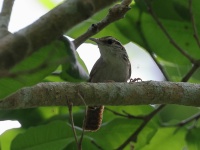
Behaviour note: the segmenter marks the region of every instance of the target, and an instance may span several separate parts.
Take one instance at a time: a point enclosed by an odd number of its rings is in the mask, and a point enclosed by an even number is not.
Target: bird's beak
[[[88,38],[92,41],[93,41],[98,44],[99,43],[99,39],[95,38]]]

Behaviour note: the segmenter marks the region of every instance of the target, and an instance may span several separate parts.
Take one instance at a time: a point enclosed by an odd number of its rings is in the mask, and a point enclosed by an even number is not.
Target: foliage
[[[195,25],[200,33],[199,0],[193,0],[192,7],[193,14],[191,15],[188,1],[176,0],[161,1],[157,0],[149,1],[154,14],[166,30],[170,37],[167,37],[161,27],[152,16],[152,15],[147,9],[145,0],[135,0],[125,18],[110,25],[94,36],[99,37],[110,35],[115,37],[120,40],[123,44],[130,42],[136,43],[145,49],[157,62],[163,70],[163,72],[170,81],[183,81],[184,77],[188,76],[189,82],[200,83],[200,70],[198,69],[191,74],[189,73],[195,63],[191,61],[173,45],[172,40],[177,44],[195,60],[200,59],[198,41],[193,37],[194,31],[191,16],[195,18]],[[5,132],[0,136],[2,150],[13,149],[11,150],[24,149],[77,149],[76,145],[69,121],[69,114],[66,107],[42,107],[23,110],[0,110],[0,120],[18,120],[22,126],[20,129],[12,129]],[[65,39],[55,41],[44,47],[20,63],[11,70],[12,77],[0,78],[0,98],[4,97],[22,87],[32,85],[42,81],[48,82],[51,81],[63,81],[78,82],[87,80],[87,70],[83,62],[75,52],[71,43]],[[131,149],[133,144],[135,150],[150,150],[161,149],[165,150],[178,149],[200,149],[199,140],[200,130],[198,118],[189,121],[182,125],[178,124],[182,121],[200,112],[199,109],[195,107],[172,105],[168,105],[151,119],[142,130],[138,133],[137,140],[130,142],[125,149]],[[114,114],[110,110],[105,110],[103,122],[101,129],[96,132],[86,132],[84,136],[82,149],[98,149],[98,146],[104,149],[116,149],[136,131],[141,125],[144,120],[140,119],[130,119]],[[157,108],[157,106],[152,106],[133,106],[107,107],[112,110],[124,115],[145,116],[149,114]],[[107,14],[108,8],[107,8],[70,30],[67,35],[71,37],[76,38],[86,31],[91,24],[99,21]],[[80,138],[82,125],[84,114],[84,107],[73,107],[73,111],[74,121],[78,138]],[[53,72],[61,72],[61,76],[57,76],[50,74]],[[47,7],[53,7],[52,4]]]
[[[24,60],[18,64],[10,71],[10,75],[0,79],[0,85],[2,85],[0,88],[0,98],[2,98],[23,87],[33,85],[43,80],[44,78],[44,81],[55,81],[55,76],[52,77],[50,73],[54,71],[57,72],[61,72],[60,77],[65,80],[69,80],[75,82],[87,80],[88,77],[87,70],[83,62],[76,52],[75,52],[74,48],[68,40],[64,37],[61,38],[61,39],[53,42],[48,45],[43,47],[32,55],[28,57]],[[61,81],[63,80],[57,78],[56,80]],[[70,62],[71,63],[66,63],[66,62]],[[61,65],[60,67],[58,66]],[[55,69],[58,68],[57,70]],[[12,85],[14,86],[9,86]]]

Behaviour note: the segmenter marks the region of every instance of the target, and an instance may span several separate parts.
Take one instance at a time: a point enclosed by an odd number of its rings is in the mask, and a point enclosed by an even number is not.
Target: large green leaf
[[[83,150],[98,150],[98,149],[93,143],[92,145],[92,141],[91,143],[92,139],[86,136],[83,138],[82,145],[83,146],[81,146]],[[74,141],[73,141],[62,150],[74,150],[78,149],[77,146],[76,142]],[[80,138],[80,137],[81,136],[77,137]]]
[[[0,149],[3,150],[10,150],[11,145],[12,141],[15,137],[21,133],[23,133],[25,130],[22,128],[18,128],[20,129],[11,129],[6,131],[2,134],[0,136]]]
[[[199,113],[199,108],[195,107],[188,106],[172,105],[167,105],[159,114],[159,116],[161,120],[162,123],[167,123],[168,125],[173,124],[171,125],[178,123],[183,120],[197,113]],[[184,111],[184,116],[183,114]]]
[[[46,149],[53,150],[61,150],[74,140],[73,135],[73,133],[71,127],[66,123],[62,121],[56,121],[48,124],[30,128],[25,132],[16,136],[16,137],[13,141],[11,146],[11,150],[25,150],[23,149],[30,150],[42,150]]]
[[[185,137],[186,133],[187,133],[185,129],[181,129],[177,130],[177,128],[173,127],[175,128],[159,128],[157,132],[152,139],[149,144],[145,146],[142,150],[156,150],[154,149],[160,150],[160,149],[164,150],[168,150],[175,149],[173,150],[184,149],[186,146]]]
[[[9,110],[0,110],[0,119],[1,121],[6,120],[18,120],[22,127],[27,128],[31,126],[34,126],[42,124],[47,121],[47,120],[52,118],[58,115],[60,115],[61,116],[65,114],[65,116],[68,112],[66,107],[59,107],[53,106],[55,107],[41,107],[25,109]],[[67,116],[64,117],[66,118],[62,118],[66,120],[67,118]],[[58,121],[58,116],[57,119]],[[25,114],[27,115],[24,115]]]
[[[89,136],[94,139],[97,143],[99,145],[104,149],[114,149],[124,142],[124,140],[128,138],[137,128],[140,125],[141,121],[142,120],[136,120],[134,119],[130,120],[126,118],[116,118],[112,120],[103,124],[98,132],[94,132],[88,133],[85,135]]]
[[[199,143],[200,137],[200,128],[194,128],[190,130],[189,131],[187,134],[186,139],[188,147],[189,150],[196,150],[200,149],[200,141]]]
[[[60,63],[60,59],[64,59],[62,58],[67,56],[66,55],[65,50],[66,48],[63,43],[58,41],[55,41],[50,44],[41,48],[41,49],[36,52],[18,64],[13,68],[12,68],[10,72],[16,76],[5,77],[0,79],[0,98],[2,98],[10,94],[18,89],[23,87],[25,86],[29,86],[35,84],[40,81],[48,75],[57,68],[57,67]]]

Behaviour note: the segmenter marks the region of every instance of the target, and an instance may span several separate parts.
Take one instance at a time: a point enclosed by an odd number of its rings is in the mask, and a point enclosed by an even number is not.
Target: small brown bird
[[[100,57],[96,62],[94,65],[90,74],[89,82],[95,82],[93,83],[110,81],[121,82],[127,82],[131,75],[131,66],[127,53],[125,49],[119,41],[110,36],[106,37],[101,38],[97,39],[95,38],[91,38],[89,39],[95,42],[96,42],[99,48],[101,56]],[[85,126],[85,130],[94,131],[98,130],[100,127],[102,122],[104,106],[100,105],[98,106],[88,106],[88,107]]]

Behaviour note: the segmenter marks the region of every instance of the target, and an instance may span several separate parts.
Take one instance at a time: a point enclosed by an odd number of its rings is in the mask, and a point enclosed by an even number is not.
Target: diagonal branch
[[[1,38],[7,35],[8,34],[9,34],[8,30],[8,26],[10,21],[10,18],[12,10],[13,5],[15,0],[4,0],[3,3],[2,9],[0,15],[0,38]]]
[[[189,10],[192,24],[194,32],[194,37],[200,49],[200,39],[199,38],[197,29],[195,20],[194,15],[192,9],[192,0],[189,0]]]
[[[144,34],[142,30],[141,23],[139,23],[140,22],[142,18],[141,19],[142,15],[140,14],[142,14],[140,11],[139,15],[139,19],[138,24],[137,22],[136,25],[138,29],[139,34],[140,32],[141,37],[144,42],[146,49],[149,54],[158,67],[162,73],[166,80],[167,81],[169,81],[169,79],[165,71],[164,70],[164,69],[161,64],[160,64],[156,58],[156,56],[154,52],[153,52],[149,46],[149,45],[145,37],[144,38]]]
[[[130,10],[130,8],[129,6],[131,2],[131,0],[124,0],[120,3],[122,4],[117,4],[113,6],[113,7],[109,9],[109,11],[107,15],[104,19],[99,22],[95,24],[92,24],[90,28],[83,34],[73,41],[76,49],[84,42],[90,37],[101,31],[101,30],[113,22],[123,18],[128,10]]]
[[[146,117],[144,116],[134,116],[130,114],[125,111],[123,111],[123,114],[112,110],[109,108],[105,107],[104,109],[109,111],[118,116],[124,117],[130,119],[142,119],[142,120]]]
[[[184,120],[183,120],[176,124],[162,124],[162,126],[167,127],[172,127],[177,126],[181,127],[184,126],[189,123],[193,121],[197,121],[200,117],[200,113],[197,113],[192,116]]]
[[[102,1],[90,0],[86,1],[80,0],[67,0],[60,5],[53,9],[33,23],[25,28],[19,31],[14,34],[10,34],[6,36],[0,40],[0,69],[1,71],[9,69],[29,55],[36,51],[43,46],[51,42],[59,37],[66,31],[67,31],[79,23],[87,19],[95,13],[104,8],[112,4],[116,0],[100,0]]]
[[[181,82],[187,82],[190,78],[197,70],[199,67],[199,65],[195,64],[194,64],[190,70],[188,72],[182,79]]]
[[[172,45],[183,55],[189,60],[190,60],[191,63],[195,63],[195,59],[192,57],[183,49],[178,45],[167,31],[161,22],[153,11],[150,3],[145,0],[145,1],[147,8],[148,11],[151,15],[157,24],[163,32],[165,35],[169,40]]]
[[[143,122],[135,132],[121,145],[117,148],[117,150],[121,150],[125,148],[131,141],[136,142],[137,140],[138,135],[149,122],[157,113],[165,107],[165,105],[163,104],[161,105],[156,109],[150,113],[150,114],[145,117]]]

